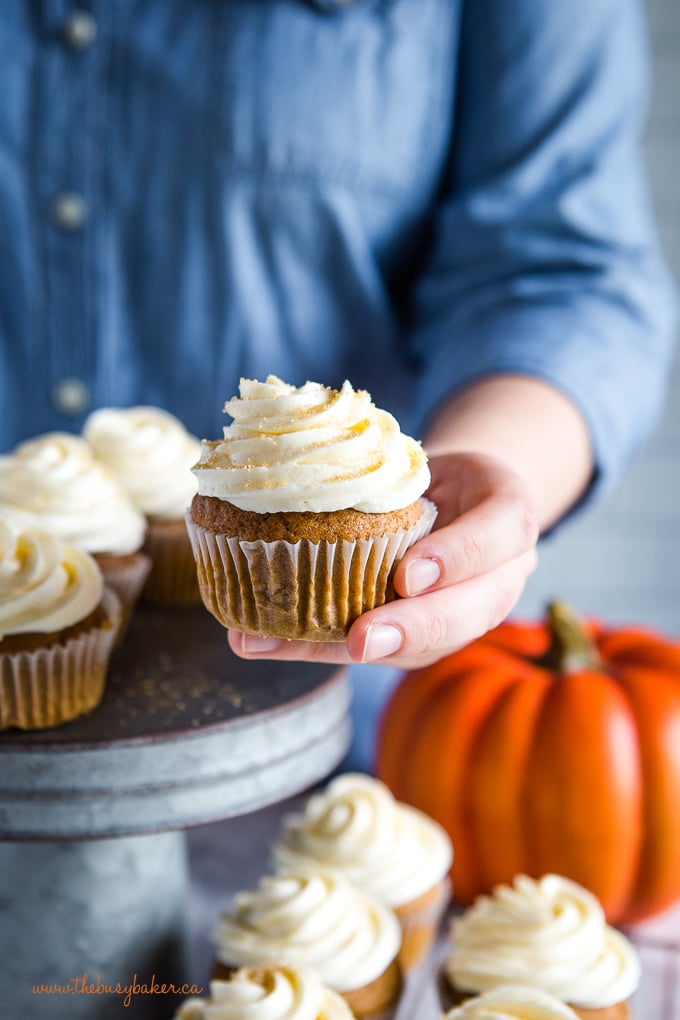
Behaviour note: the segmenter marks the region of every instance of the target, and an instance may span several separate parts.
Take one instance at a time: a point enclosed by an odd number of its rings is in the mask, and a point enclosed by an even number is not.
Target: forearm
[[[485,379],[466,388],[454,396],[439,410],[427,431],[424,442],[430,456],[455,452],[481,453],[499,458],[523,480],[533,501],[542,531],[555,523],[584,493],[593,472],[592,450],[585,421],[574,404],[554,387],[538,379],[526,376],[503,375]]]

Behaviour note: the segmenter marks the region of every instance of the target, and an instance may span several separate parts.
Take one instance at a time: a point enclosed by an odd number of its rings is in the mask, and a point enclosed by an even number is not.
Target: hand
[[[536,544],[539,533],[538,516],[522,480],[500,460],[482,454],[448,453],[431,458],[432,481],[427,494],[440,510],[434,530],[409,550],[395,572],[394,587],[400,598],[363,614],[350,628],[346,643],[314,643],[262,638],[229,631],[229,645],[240,657],[302,660],[334,663],[375,662],[405,669],[420,668],[461,647],[500,623],[515,605],[537,561]]]

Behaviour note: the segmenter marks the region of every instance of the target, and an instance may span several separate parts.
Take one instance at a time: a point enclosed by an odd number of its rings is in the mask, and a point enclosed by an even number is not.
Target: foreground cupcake
[[[268,1020],[353,1020],[353,1014],[344,1000],[336,993],[322,985],[314,971],[282,967],[240,968],[227,981],[215,980],[210,983],[210,996],[206,999],[192,998],[185,1001],[176,1014],[175,1020]]]
[[[356,889],[344,880],[319,873],[263,877],[257,890],[239,894],[228,911],[219,918],[214,935],[218,965],[215,977],[223,977],[240,967],[281,965],[314,969],[323,983],[339,993],[359,1018],[377,1015],[386,1018],[392,1016],[401,991],[402,977],[397,958],[401,939],[399,925],[393,913],[380,902]]]
[[[288,815],[274,847],[275,864],[285,873],[317,867],[329,874],[339,874],[363,890],[379,898],[394,910],[402,928],[402,943],[399,959],[404,970],[410,970],[422,961],[434,941],[438,924],[449,897],[448,875],[453,856],[450,840],[442,828],[422,812],[397,802],[384,784],[366,775],[348,774],[335,778],[325,790],[310,797],[302,814]]]
[[[508,985],[500,987],[469,1000],[445,1014],[443,1020],[578,1020],[577,1014],[560,1000],[549,994],[529,987]]]
[[[628,1000],[639,984],[640,968],[635,950],[625,937],[606,924],[602,907],[592,894],[575,883],[556,875],[546,875],[538,881],[519,875],[512,886],[498,886],[492,896],[482,896],[460,917],[453,921],[451,930],[452,952],[444,965],[445,993],[451,993],[447,1005],[504,984],[524,984],[552,994],[569,1005],[584,1020],[622,1020],[629,1016]]]
[[[12,727],[31,729],[56,726],[93,709],[102,698],[108,660],[120,620],[120,609],[116,595],[104,589],[101,571],[90,556],[35,528],[24,528],[0,519],[0,731]]]
[[[140,552],[145,530],[145,518],[134,506],[108,469],[97,461],[88,444],[82,438],[66,433],[55,432],[40,436],[21,444],[10,454],[0,458],[0,514],[17,512],[34,518],[37,526],[55,535],[71,545],[94,556],[107,582],[121,599],[124,618],[128,616],[142,588],[149,569],[149,559]]]
[[[200,460],[195,468],[199,489],[186,520],[197,562],[199,583],[204,604],[224,626],[259,635],[319,641],[342,641],[354,618],[394,597],[392,575],[405,550],[430,530],[437,510],[422,497],[430,478],[424,451],[416,441],[402,434],[394,417],[374,407],[367,392],[354,390],[347,381],[339,392],[309,381],[298,389],[270,375],[265,382],[241,379],[240,394],[224,406],[235,422],[224,429],[224,440],[203,443]]]
[[[196,491],[196,479],[190,471],[200,454],[200,444],[175,417],[158,408],[144,406],[128,408],[103,408],[93,413],[86,421],[83,434],[99,461],[106,464],[137,508],[147,518],[144,550],[150,557],[152,566],[143,591],[143,598],[154,605],[179,606],[200,603],[195,564],[185,525],[184,515]]]

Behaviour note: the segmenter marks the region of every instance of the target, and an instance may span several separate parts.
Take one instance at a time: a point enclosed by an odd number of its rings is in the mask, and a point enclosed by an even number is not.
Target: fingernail
[[[405,578],[406,593],[410,596],[417,595],[431,587],[440,578],[441,574],[439,565],[434,559],[416,559],[409,562],[406,567]]]
[[[271,652],[279,648],[282,643],[280,639],[250,634],[242,633],[241,648],[243,653],[260,653]]]
[[[394,626],[381,624],[372,624],[367,628],[361,662],[373,661],[388,656],[399,650],[403,642],[402,632]]]

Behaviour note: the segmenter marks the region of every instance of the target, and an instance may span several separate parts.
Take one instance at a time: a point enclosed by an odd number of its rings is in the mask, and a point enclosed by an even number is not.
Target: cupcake
[[[67,543],[94,556],[104,576],[105,583],[114,589],[121,601],[125,621],[141,591],[149,569],[149,560],[140,550],[144,538],[145,522],[143,515],[137,510],[107,468],[96,460],[90,447],[82,438],[66,433],[47,433],[21,444],[8,455],[0,457],[0,515],[17,513],[34,518],[37,526],[57,536]]]
[[[317,867],[328,874],[340,875],[366,892],[378,898],[394,911],[402,928],[402,944],[399,956],[402,969],[409,971],[422,961],[433,943],[443,911],[448,902],[450,886],[447,876],[454,857],[450,841],[442,828],[425,814],[407,805],[398,803],[384,784],[365,775],[347,774],[335,778],[323,792],[310,796],[302,813],[287,816],[274,847],[275,864],[281,871],[297,873]]]
[[[568,1006],[550,994],[529,987],[514,985],[504,985],[469,1000],[445,1014],[442,1020],[521,1020],[577,1020],[577,1014]]]
[[[25,730],[57,726],[93,709],[102,698],[108,660],[120,620],[119,601],[113,592],[105,590],[101,573],[93,558],[63,542],[55,536],[34,528],[26,528],[0,518],[0,730],[17,727]]]
[[[591,893],[566,878],[549,874],[537,881],[522,875],[515,879],[513,886],[498,886],[490,896],[482,896],[461,916],[453,921],[451,931],[452,951],[443,968],[443,988],[445,1005],[453,1005],[475,994],[509,984],[522,984],[550,993],[570,1006],[582,1020],[622,1020],[629,1016],[628,1000],[636,989],[640,978],[640,966],[635,950],[624,936],[606,924],[602,907]]]
[[[230,909],[219,918],[214,934],[217,963],[215,977],[224,978],[240,967],[285,966],[312,969],[324,984],[340,994],[358,1018],[379,1017],[383,1020],[393,1016],[402,986],[402,976],[397,957],[401,939],[399,925],[393,913],[377,900],[361,892],[342,879],[317,872],[313,874],[269,876],[262,879],[257,890],[237,895]]]
[[[143,600],[161,606],[186,606],[201,603],[195,565],[184,518],[196,489],[196,479],[190,470],[200,455],[200,442],[188,433],[179,420],[161,409],[150,407],[133,407],[128,409],[104,408],[93,413],[86,421],[83,434],[99,461],[106,465],[146,520],[144,550],[151,559],[151,569],[143,591]]]
[[[353,1014],[345,1001],[336,993],[324,986],[313,971],[280,966],[237,970],[227,981],[215,980],[210,983],[210,994],[207,999],[189,998],[181,1005],[175,1016],[175,1020],[235,1020],[246,1017],[250,1020],[353,1020]]]
[[[367,392],[354,390],[347,381],[339,392],[310,381],[298,389],[270,375],[265,382],[241,379],[240,394],[224,404],[235,423],[225,428],[223,440],[203,441],[200,459],[194,469],[199,486],[186,520],[197,563],[199,584],[204,604],[224,626],[263,636],[320,641],[343,641],[352,622],[364,612],[395,597],[391,579],[398,562],[408,548],[431,529],[437,511],[422,495],[430,479],[425,453],[418,442],[402,434],[394,417],[374,407]]]

